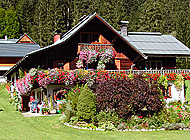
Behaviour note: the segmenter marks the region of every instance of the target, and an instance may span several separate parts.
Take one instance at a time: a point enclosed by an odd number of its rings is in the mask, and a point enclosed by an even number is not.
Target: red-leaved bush
[[[125,118],[126,117],[130,114],[137,114],[137,115],[141,114],[142,110],[147,110],[147,112],[155,112],[160,110],[163,106],[163,98],[161,94],[159,89],[159,85],[150,77],[146,77],[141,74],[137,75],[133,75],[135,76],[133,78],[119,79],[108,79],[110,80],[100,82],[96,91],[97,99],[97,106],[99,110],[105,110],[110,109],[115,111],[121,118]]]

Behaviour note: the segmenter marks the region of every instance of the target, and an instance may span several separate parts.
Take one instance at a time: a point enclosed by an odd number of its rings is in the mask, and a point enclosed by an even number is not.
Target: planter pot
[[[56,109],[50,109],[50,113],[53,114],[57,113],[56,112]]]

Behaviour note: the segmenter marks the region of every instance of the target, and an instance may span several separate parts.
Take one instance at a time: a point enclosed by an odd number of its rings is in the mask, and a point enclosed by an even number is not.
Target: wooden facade
[[[80,34],[80,43],[78,43],[77,53],[78,55],[80,51],[85,48],[93,49],[98,51],[104,48],[108,48],[112,49],[115,55],[115,58],[111,64],[107,64],[106,67],[106,69],[111,70],[129,70],[133,64],[133,63],[125,54],[121,52],[117,52],[115,48],[114,50],[114,44],[111,44],[104,36],[99,33],[87,32],[83,32],[81,33]],[[76,63],[78,60],[78,56],[76,56],[73,61],[69,62],[67,62],[64,60],[57,60],[53,62],[53,67],[56,68],[54,67],[62,68],[66,70],[72,70],[78,68],[76,67]],[[94,65],[93,67],[88,67],[95,69]]]
[[[22,36],[21,37],[17,42],[18,43],[26,43],[35,44],[35,42],[26,34],[25,34]]]

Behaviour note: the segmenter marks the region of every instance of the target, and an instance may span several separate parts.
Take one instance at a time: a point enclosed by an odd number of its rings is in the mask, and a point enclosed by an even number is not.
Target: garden
[[[20,112],[16,111],[15,110],[15,106],[11,105],[8,100],[9,94],[8,96],[5,86],[6,85],[0,84],[0,127],[1,131],[0,136],[1,139],[25,139],[29,140],[38,139],[56,139],[85,140],[103,140],[107,139],[112,140],[119,139],[117,140],[130,139],[147,139],[145,140],[160,139],[179,139],[188,140],[190,136],[190,131],[162,131],[140,132],[130,132],[128,133],[120,131],[120,132],[115,131],[109,132],[111,131],[94,131],[78,129],[71,128],[64,125],[58,121],[60,117],[61,116],[55,116],[33,117],[23,117]]]
[[[70,126],[75,126],[78,128],[87,129],[85,128],[104,131],[115,131],[119,130],[124,131],[130,131],[177,130],[190,129],[190,114],[189,101],[182,102],[179,100],[170,102],[168,105],[165,100],[168,95],[167,90],[169,83],[174,84],[177,91],[181,91],[184,84],[184,80],[189,80],[190,78],[189,73],[182,72],[181,74],[171,73],[166,73],[162,75],[158,73],[141,73],[137,74],[129,73],[125,73],[125,71],[113,72],[104,70],[106,66],[106,64],[114,58],[114,52],[108,49],[103,49],[98,52],[92,49],[83,49],[79,55],[79,60],[76,64],[78,68],[84,68],[74,70],[52,69],[44,70],[39,68],[37,69],[33,68],[27,73],[26,73],[16,81],[16,87],[19,92],[15,92],[12,101],[19,108],[20,105],[19,96],[28,95],[34,89],[39,87],[43,89],[49,85],[60,84],[65,84],[65,87],[54,93],[51,97],[51,101],[60,97],[66,101],[58,105],[59,113],[64,113],[60,119],[61,122]],[[91,69],[87,69],[90,63],[98,61],[96,70]],[[70,85],[73,85],[71,89],[66,87]]]
[[[177,130],[188,129],[190,125],[190,117],[189,102],[187,101],[182,104],[181,101],[175,101],[168,104],[165,103],[165,98],[163,95],[163,89],[167,88],[169,82],[172,82],[176,87],[176,89],[180,91],[184,83],[184,79],[189,79],[189,73],[176,74],[174,73],[168,73],[164,75],[156,74],[127,74],[123,72],[111,72],[104,70],[72,70],[68,71],[61,69],[51,69],[47,70],[37,69],[31,69],[29,73],[25,73],[25,76],[18,80],[17,80],[16,84],[21,96],[24,95],[29,94],[32,89],[36,87],[47,87],[47,85],[56,84],[75,85],[74,88],[69,89],[65,88],[58,91],[54,94],[55,98],[59,93],[64,97],[66,101],[58,106],[59,112],[64,114],[59,121],[64,123],[86,129],[86,128],[105,131],[113,131],[120,130],[124,131],[167,130]],[[97,85],[96,90],[91,88],[93,84]],[[18,97],[18,92],[14,94]]]

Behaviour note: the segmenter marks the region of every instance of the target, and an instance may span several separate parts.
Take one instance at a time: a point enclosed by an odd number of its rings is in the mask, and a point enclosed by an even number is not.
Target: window
[[[157,69],[161,69],[162,67],[162,62],[160,61],[148,61],[146,62],[145,63],[145,68],[146,70],[153,69],[153,70]]]
[[[171,90],[171,85],[168,85],[168,87],[166,89],[163,85],[161,88],[162,93],[164,97],[168,97],[171,98],[172,97]]]

